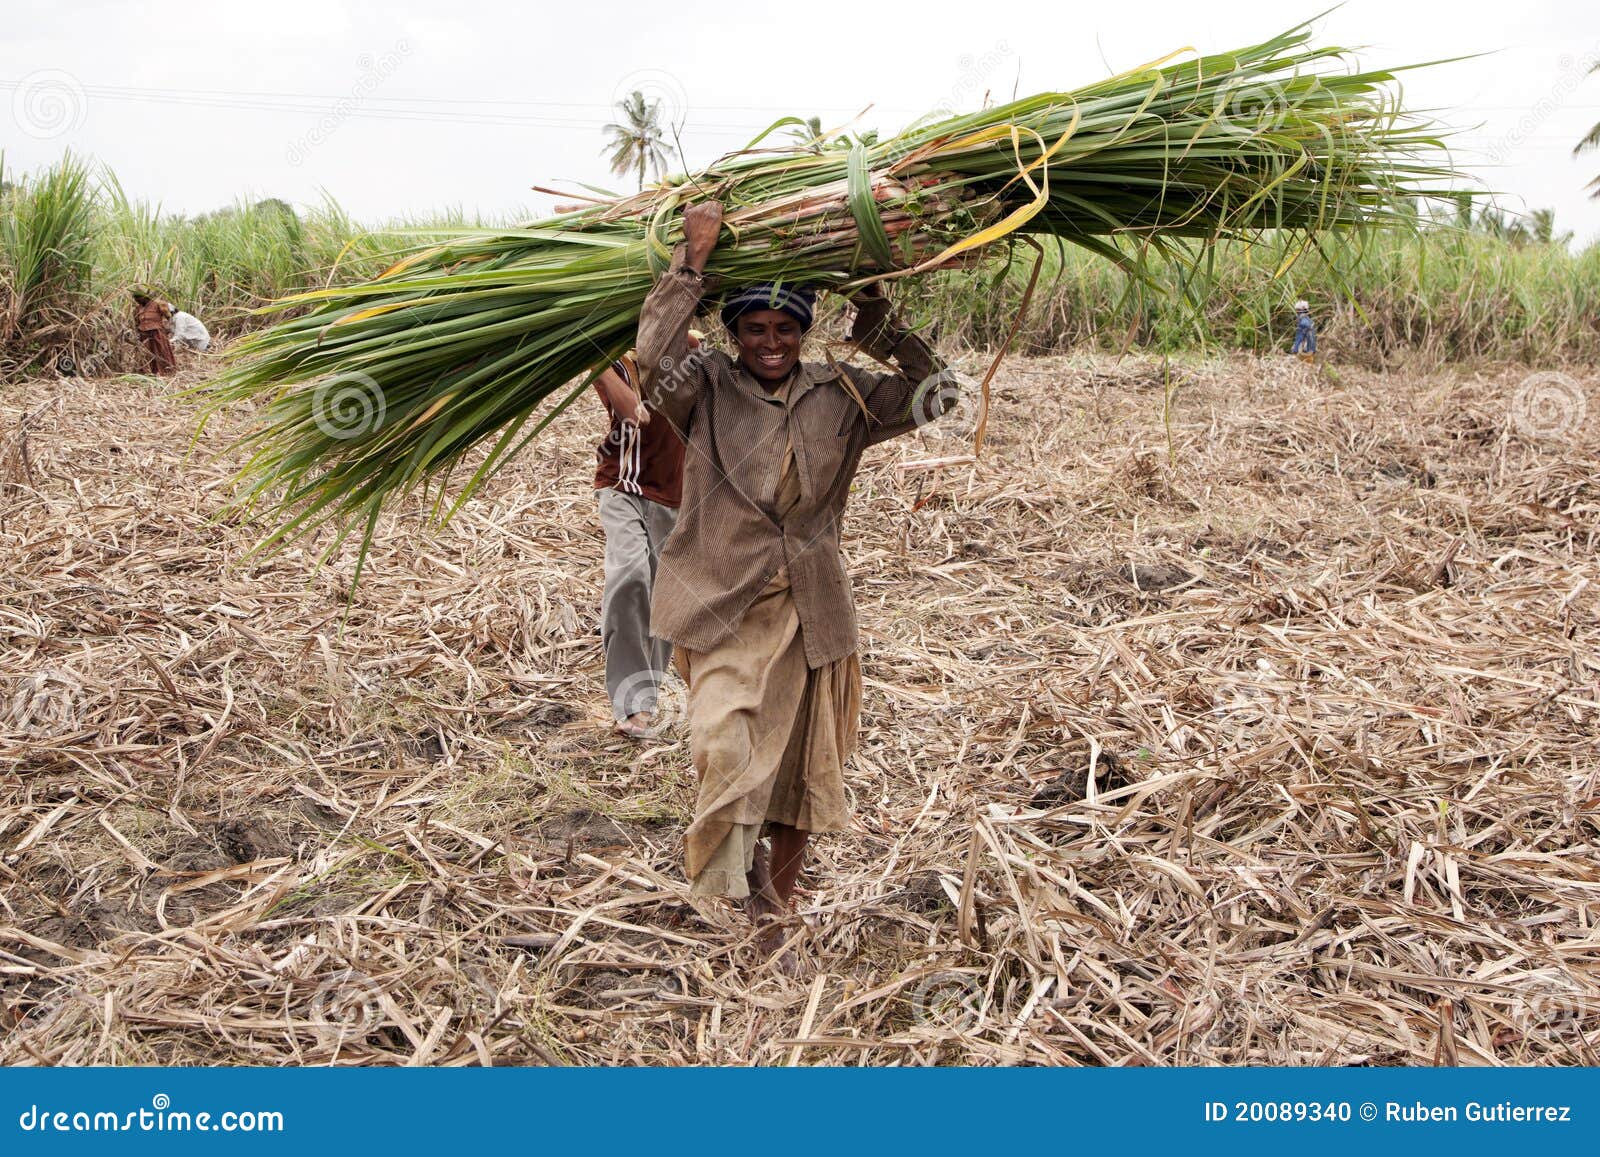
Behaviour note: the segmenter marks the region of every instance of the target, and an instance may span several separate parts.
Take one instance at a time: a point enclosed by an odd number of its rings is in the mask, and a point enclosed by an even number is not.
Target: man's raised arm
[[[643,398],[653,411],[663,416],[680,435],[687,438],[688,419],[704,379],[697,364],[699,354],[691,356],[687,329],[706,289],[705,264],[715,246],[723,215],[721,203],[709,201],[688,206],[683,215],[684,242],[675,249],[669,270],[657,282],[646,299],[640,317],[637,349]]]

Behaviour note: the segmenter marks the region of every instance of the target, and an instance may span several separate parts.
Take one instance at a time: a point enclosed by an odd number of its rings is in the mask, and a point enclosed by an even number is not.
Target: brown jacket
[[[788,568],[809,667],[815,668],[853,653],[857,644],[854,608],[839,545],[840,521],[864,447],[910,431],[953,406],[956,398],[941,361],[925,343],[892,320],[886,299],[861,307],[851,337],[869,354],[899,366],[899,374],[803,362],[785,407],[720,350],[688,354],[686,330],[704,291],[701,277],[684,268],[681,245],[668,272],[659,280],[643,306],[637,351],[648,405],[682,434],[687,447],[680,518],[660,557],[652,603],[651,634],[693,651],[708,651],[735,631],[749,606],[782,566]],[[791,438],[803,496],[780,523],[774,513],[786,445]]]
[[[136,328],[142,334],[154,332],[167,333],[173,314],[173,307],[163,300],[152,298],[144,305],[136,309]]]
[[[597,466],[594,484],[596,489],[614,489],[676,509],[681,501],[684,449],[683,441],[668,423],[652,421],[641,428],[630,415],[615,413],[608,396],[596,383],[596,392],[610,420],[607,436],[596,448]],[[633,390],[639,389],[636,355],[631,351],[614,362],[611,368]]]

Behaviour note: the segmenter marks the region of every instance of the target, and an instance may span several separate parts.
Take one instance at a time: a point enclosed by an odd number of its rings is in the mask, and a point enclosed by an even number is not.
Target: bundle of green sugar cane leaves
[[[374,280],[303,293],[271,304],[282,319],[236,344],[226,369],[201,389],[211,407],[256,401],[258,418],[243,437],[249,455],[234,504],[271,523],[262,546],[278,545],[331,522],[336,529],[329,552],[354,530],[363,530],[363,558],[383,503],[420,488],[446,516],[564,410],[607,363],[633,345],[643,302],[678,240],[683,207],[713,197],[726,206],[723,232],[708,268],[724,288],[779,279],[849,293],[868,284],[963,265],[1039,236],[1082,246],[1139,273],[1144,254],[1181,252],[1197,265],[1209,241],[1286,235],[1314,246],[1319,233],[1406,221],[1402,201],[1443,191],[1454,181],[1436,124],[1402,112],[1393,71],[1356,71],[1344,49],[1314,46],[1304,24],[1264,43],[1221,55],[1182,54],[1070,92],[1046,93],[912,127],[887,141],[836,139],[780,148],[769,144],[773,130],[700,172],[672,177],[633,196],[600,201],[517,228],[451,231],[397,248],[394,265]]]

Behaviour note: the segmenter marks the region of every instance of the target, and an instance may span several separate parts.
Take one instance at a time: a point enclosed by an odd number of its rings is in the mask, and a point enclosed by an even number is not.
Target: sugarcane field
[[[0,50],[14,127],[0,153],[0,1067],[1600,1067],[1600,154],[1600,27],[1501,43],[1467,26],[1435,49],[1357,0],[1329,15],[1257,6],[1244,24],[1099,13],[1112,47],[1049,63],[1012,4],[981,30],[915,32],[934,100],[863,74],[835,93],[805,69],[739,107],[678,64],[608,59],[598,97],[536,77],[447,91],[428,77],[458,48],[494,39],[394,17],[339,75],[110,70]],[[105,126],[155,110],[196,132],[170,163],[195,168],[193,202]],[[1443,74],[1500,69],[1493,105],[1449,104]],[[429,132],[516,140],[492,165],[441,145],[429,176]],[[370,155],[403,130],[420,147]]]

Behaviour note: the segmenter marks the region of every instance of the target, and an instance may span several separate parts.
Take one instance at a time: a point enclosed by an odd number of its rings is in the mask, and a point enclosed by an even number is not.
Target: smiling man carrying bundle
[[[852,342],[900,372],[886,373],[800,362],[801,339],[813,320],[814,293],[802,287],[770,284],[743,288],[726,299],[721,314],[738,348],[737,359],[717,351],[689,357],[687,327],[705,292],[704,264],[715,246],[722,219],[721,204],[708,201],[684,211],[684,243],[642,307],[638,350],[647,403],[683,434],[687,447],[681,516],[660,560],[652,609],[652,631],[675,644],[689,685],[690,742],[698,780],[696,815],[686,834],[685,861],[694,894],[742,898],[768,953],[783,948],[784,927],[810,833],[844,830],[848,822],[842,765],[856,744],[861,689],[854,610],[839,545],[839,523],[864,447],[907,432],[954,405],[955,395],[928,380],[944,366],[928,346],[892,319],[889,301],[876,292],[858,295]],[[798,961],[787,952],[776,962],[792,974]],[[765,827],[772,849],[759,845]]]

